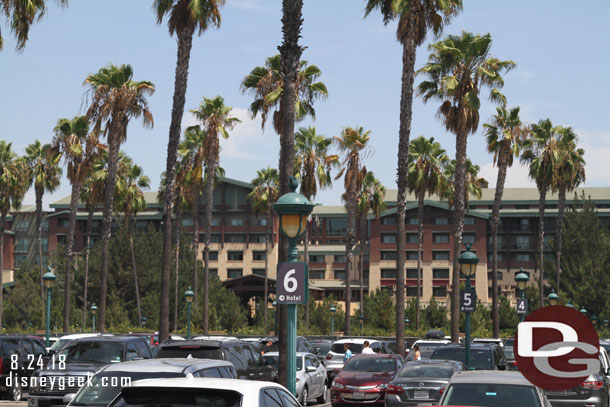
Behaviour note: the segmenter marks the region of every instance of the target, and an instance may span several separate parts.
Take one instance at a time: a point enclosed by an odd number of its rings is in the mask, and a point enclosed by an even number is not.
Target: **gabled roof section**
[[[430,206],[445,210],[450,211],[452,210],[446,202],[439,202],[431,200],[424,200],[424,206]],[[465,212],[465,216],[472,216],[485,219],[489,219],[489,213],[484,212],[476,210],[469,210]],[[397,208],[393,207],[382,212],[380,216],[381,217],[397,214]],[[408,202],[406,206],[406,211],[419,208],[417,202]],[[370,214],[367,218],[368,220],[375,219],[375,216]]]
[[[347,212],[345,206],[339,205],[330,205],[326,206],[320,205],[316,205],[311,213],[314,218],[317,214],[320,217],[347,217]]]

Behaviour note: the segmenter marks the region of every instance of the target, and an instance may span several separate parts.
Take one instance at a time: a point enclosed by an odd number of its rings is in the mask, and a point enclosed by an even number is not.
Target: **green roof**
[[[424,200],[424,206],[431,206],[449,211],[449,205],[445,202],[441,202],[429,200]],[[490,213],[487,213],[487,211],[474,210],[470,210],[465,213],[466,216],[472,216],[487,219],[490,217]],[[393,207],[382,212],[380,216],[381,217],[392,215],[397,213],[397,207]],[[418,208],[417,202],[408,202],[406,205],[406,211],[412,210]],[[370,214],[368,216],[368,220],[376,218]]]

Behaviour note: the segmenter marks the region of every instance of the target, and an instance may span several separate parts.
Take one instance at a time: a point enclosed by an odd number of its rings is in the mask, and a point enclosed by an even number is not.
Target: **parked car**
[[[415,351],[413,350],[413,346],[418,345],[421,357],[421,359],[429,359],[434,351],[439,347],[451,343],[449,340],[441,339],[422,339],[414,342],[406,357],[406,361],[410,361],[415,359]]]
[[[504,347],[505,345],[504,341],[500,338],[474,338],[471,342],[471,343],[492,344],[496,344],[501,347]]]
[[[151,346],[156,346],[160,345],[160,340],[158,332],[155,332],[152,336],[152,342]],[[186,339],[183,337],[178,335],[170,334],[169,337],[169,341],[183,341]]]
[[[326,363],[326,356],[330,350],[334,341],[325,339],[317,339],[313,340],[310,340],[310,342],[318,351],[318,355],[316,356],[320,356],[324,358],[324,363]]]
[[[299,352],[307,352],[313,354],[323,363],[325,363],[325,356],[320,354],[315,346],[313,346],[311,342],[302,336],[297,336],[296,351]],[[269,352],[275,352],[279,351],[279,340],[277,336],[270,336],[260,340],[257,348],[259,351],[264,353]],[[266,345],[271,342],[271,346]]]
[[[265,365],[261,356],[251,343],[240,341],[229,340],[225,341],[211,340],[200,340],[196,341],[191,341],[177,342],[160,345],[155,358],[167,358],[186,357],[190,355],[195,358],[199,358],[225,360],[233,363],[238,379],[272,381],[278,381],[277,374],[277,370],[271,366]]]
[[[353,357],[347,362],[342,370],[334,379],[331,386],[331,402],[333,407],[340,407],[357,405],[370,406],[368,405],[383,406],[385,402],[385,395],[388,384],[395,378],[396,374],[400,369],[402,365],[401,358],[395,354],[362,354]]]
[[[72,340],[61,348],[52,358],[44,369],[37,370],[34,374],[37,378],[36,386],[32,386],[28,394],[28,407],[34,407],[64,404],[63,397],[67,394],[76,392],[85,385],[87,376],[91,376],[98,370],[107,364],[140,359],[148,359],[152,358],[150,347],[146,339],[142,337],[130,336],[100,336]]]
[[[94,406],[107,405],[116,397],[123,387],[136,381],[144,379],[185,377],[189,374],[198,377],[235,378],[236,374],[232,364],[226,361],[206,359],[185,358],[177,359],[151,359],[116,363],[103,367],[91,378],[90,382],[80,389],[76,394],[72,393],[66,394],[63,399],[64,402],[69,402],[68,406]]]
[[[299,403],[289,391],[279,384],[270,382],[250,381],[235,379],[197,378],[189,377],[185,378],[161,379],[147,379],[134,382],[129,386],[122,389],[120,394],[108,407],[134,407],[138,406],[159,407],[184,405],[191,406],[236,407],[299,407]]]
[[[75,334],[65,335],[58,338],[48,350],[49,354],[55,353],[65,345],[71,341],[76,339],[96,337],[101,335],[98,333],[82,333],[80,334]]]
[[[311,400],[316,400],[320,403],[326,403],[328,386],[327,379],[326,370],[323,364],[319,362],[315,355],[305,352],[297,352],[296,357],[297,361],[296,365],[296,387],[297,397],[302,406],[307,406]],[[279,360],[279,352],[268,352],[263,355],[265,363],[277,368]]]
[[[430,404],[437,404],[451,377],[457,372],[467,370],[466,366],[463,363],[455,361],[431,360],[422,360],[420,361],[413,361],[405,363],[392,382],[388,383],[385,402],[386,407],[396,407],[415,406],[423,403]]]
[[[346,338],[335,341],[332,345],[330,350],[326,356],[326,367],[330,383],[343,367],[344,363],[343,359],[345,354],[344,345],[347,342],[353,355],[361,354],[365,341],[368,341],[372,350],[376,353],[388,354],[388,352],[380,341],[372,339],[356,338]]]
[[[478,406],[485,407],[552,407],[542,390],[525,379],[520,372],[510,372],[468,371],[456,373],[451,379],[447,388],[444,392],[439,404],[446,405]]]
[[[471,344],[470,349],[470,369],[475,370],[506,370],[507,364],[503,350],[497,344]],[[431,356],[431,359],[452,360],[459,361],[465,364],[465,346],[456,344],[449,344],[437,348]]]
[[[518,371],[518,369],[516,359],[514,353],[514,349],[512,345],[510,346],[505,345],[503,350],[504,352],[507,364],[507,368],[506,370]]]
[[[4,335],[0,337],[0,391],[3,397],[13,401],[18,401],[22,399],[23,391],[21,380],[15,380],[20,377],[29,377],[38,367],[46,353],[44,343],[40,339],[23,335]],[[13,360],[16,357],[17,367],[15,370]],[[11,377],[10,381],[6,380]]]

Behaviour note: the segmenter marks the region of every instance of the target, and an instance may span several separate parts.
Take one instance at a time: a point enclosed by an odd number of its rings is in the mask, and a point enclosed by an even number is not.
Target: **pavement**
[[[18,406],[23,407],[27,406],[27,400],[25,401],[17,402],[4,400],[0,400],[0,406]]]

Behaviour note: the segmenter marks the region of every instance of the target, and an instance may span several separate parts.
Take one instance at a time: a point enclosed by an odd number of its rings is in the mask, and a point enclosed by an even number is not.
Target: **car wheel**
[[[327,401],[327,394],[328,390],[327,383],[324,383],[323,390],[322,394],[317,398],[317,402],[321,404],[325,404]]]
[[[301,405],[305,407],[306,406],[308,405],[308,399],[309,395],[308,394],[308,389],[306,385],[303,389],[302,394],[302,396]]]
[[[11,388],[7,390],[7,394],[6,392],[7,398],[11,401],[21,401],[22,397],[22,389],[20,381],[18,376],[14,376],[13,379],[13,384]]]

